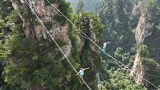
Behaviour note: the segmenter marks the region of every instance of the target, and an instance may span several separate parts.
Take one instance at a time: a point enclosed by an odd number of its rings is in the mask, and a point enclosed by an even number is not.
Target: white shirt
[[[104,43],[103,44],[103,49],[105,49],[107,44],[111,43],[110,42],[106,42]]]
[[[84,74],[84,69],[81,69],[79,72],[79,74],[83,76]]]

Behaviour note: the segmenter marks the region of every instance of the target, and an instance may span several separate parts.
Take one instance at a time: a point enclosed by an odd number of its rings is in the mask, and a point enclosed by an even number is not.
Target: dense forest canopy
[[[0,3],[0,90],[89,90],[160,90],[160,46],[159,48],[160,40],[160,0],[1,0]]]

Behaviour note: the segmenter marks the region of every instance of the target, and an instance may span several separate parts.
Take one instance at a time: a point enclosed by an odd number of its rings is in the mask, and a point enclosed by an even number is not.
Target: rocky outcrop
[[[143,5],[141,5],[145,2],[139,0],[138,2],[137,0],[134,6],[132,11],[132,15],[137,16],[135,15],[140,15],[141,13],[141,12]]]
[[[41,24],[37,18],[31,18],[34,17],[35,16],[31,9],[30,9],[29,5],[30,5],[42,21],[52,35],[54,39],[59,40],[65,41],[66,45],[62,47],[66,55],[69,56],[71,51],[71,42],[69,38],[68,31],[69,24],[66,22],[63,24],[61,24],[61,22],[56,20],[55,18],[58,14],[54,9],[52,6],[59,8],[59,4],[57,3],[53,3],[51,7],[51,5],[47,5],[44,0],[38,1],[40,0],[22,0],[18,1],[14,0],[11,0],[13,8],[16,10],[18,10],[19,16],[21,19],[23,23],[22,29],[25,34],[26,37],[30,37],[30,36],[36,39],[37,39],[38,42],[40,42],[45,39],[49,39],[50,37],[46,34],[45,29]],[[31,15],[32,17],[30,17]]]
[[[135,37],[137,44],[139,44],[143,42],[146,34],[145,32],[146,32],[145,28],[145,24],[146,16],[145,18],[142,14],[144,13],[141,13],[141,10],[144,8],[142,8],[144,4],[144,1],[139,0],[135,5],[132,12],[132,15],[136,16],[140,16],[140,17],[137,28],[136,29]],[[143,68],[142,65],[141,58],[139,54],[139,52],[137,52],[133,66],[132,70],[130,74],[135,80],[137,83],[143,83],[144,71],[145,70],[141,68]]]
[[[69,26],[68,22],[64,21],[60,21],[55,18],[57,18],[59,14],[54,10],[53,6],[59,9],[59,3],[52,3],[52,6],[48,4],[44,1],[46,0],[10,0],[12,3],[13,8],[17,11],[22,23],[21,29],[25,35],[26,37],[30,37],[34,39],[36,43],[40,45],[38,46],[43,46],[45,45],[45,41],[51,41],[51,37],[48,36],[46,32],[46,29],[47,28],[52,37],[58,42],[59,41],[64,44],[60,46],[68,58],[71,54],[71,47],[72,49],[71,41],[69,37]],[[46,54],[51,56],[48,56],[53,59],[55,59],[51,57],[57,56],[55,55],[59,52],[57,47],[51,50],[45,51],[47,50],[41,50],[42,48],[39,50]],[[36,84],[32,84],[29,88],[28,86],[28,90],[46,90],[45,87],[42,87]],[[33,9],[38,16],[46,27],[43,27],[36,16],[35,16],[33,11],[31,10]],[[58,56],[59,58],[57,59],[63,59],[66,57],[62,56]],[[30,9],[31,6],[32,9]]]
[[[143,84],[144,82],[143,77],[144,79],[145,71],[144,66],[142,64],[141,57],[139,53],[140,52],[137,52],[134,63],[134,65],[130,74],[131,74],[131,75],[135,80],[136,83],[140,83]]]
[[[154,46],[150,46],[154,43],[159,43],[159,38],[160,37],[155,34],[155,32],[159,33],[157,28],[156,30],[156,28],[159,22],[160,23],[157,16],[158,15],[160,15],[159,11],[155,8],[159,7],[159,4],[157,3],[160,3],[159,0],[156,0],[152,2],[150,2],[147,0],[139,0],[137,4],[135,6],[133,10],[132,14],[136,16],[139,16],[139,21],[137,26],[135,30],[135,37],[137,45],[137,49],[139,49],[140,45],[143,44],[147,45],[149,49],[149,53],[151,54],[151,57],[150,56],[145,57],[146,58],[150,57],[150,58],[154,58],[155,60],[157,59],[154,54],[158,51],[155,50],[153,52],[152,48],[158,48]],[[139,50],[137,50],[137,52],[134,63],[131,73],[131,75],[135,80],[138,84],[139,83],[143,84],[148,83],[144,78],[147,78],[145,77],[147,74],[146,65],[144,64],[142,59],[145,58],[143,57],[142,57]],[[157,15],[156,14],[153,13],[157,13]],[[154,41],[155,39],[156,41],[156,42]],[[151,39],[152,36],[152,41]],[[156,37],[154,36],[158,36]],[[157,38],[158,40],[156,40]]]

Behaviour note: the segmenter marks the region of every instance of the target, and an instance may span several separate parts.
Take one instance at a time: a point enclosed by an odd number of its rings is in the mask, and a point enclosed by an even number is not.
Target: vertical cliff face
[[[160,35],[159,29],[157,27],[159,26],[160,20],[158,18],[160,14],[158,8],[160,7],[159,5],[160,1],[158,0],[149,1],[147,0],[139,0],[135,6],[132,13],[137,16],[138,16],[139,20],[138,24],[135,30],[135,37],[137,45],[137,52],[136,57],[134,63],[134,65],[132,69],[131,74],[134,78],[136,82],[138,82],[147,85],[146,83],[148,83],[144,78],[148,79],[152,81],[154,79],[150,79],[146,77],[151,70],[151,68],[153,68],[151,63],[149,64],[144,63],[144,62],[148,62],[148,63],[153,60],[144,60],[144,58],[153,58],[155,62],[159,60],[160,58],[156,57],[158,56],[157,54],[159,49],[156,43],[159,43],[159,36],[157,34],[159,33]],[[145,45],[147,46],[149,51],[148,54],[143,55],[144,51],[145,53],[147,48],[146,47],[144,50],[140,49],[144,46],[141,45]],[[156,63],[155,66],[159,67],[158,63],[157,65]],[[159,72],[158,68],[157,71],[158,72]],[[148,65],[150,66],[147,66]]]
[[[138,17],[139,15],[139,20],[138,24],[136,28],[135,38],[137,43],[137,46],[144,42],[144,40],[148,33],[147,33],[151,28],[152,27],[148,27],[147,29],[146,24],[147,23],[150,25],[150,22],[147,22],[146,18],[147,20],[148,18],[146,15],[148,14],[144,14],[147,12],[144,12],[144,5],[146,1],[143,1],[139,0],[135,6],[134,6],[132,14],[133,14],[133,15]],[[138,82],[143,83],[143,78],[145,73],[144,68],[142,64],[141,57],[139,52],[137,52],[134,63],[133,68],[131,72],[131,74],[134,78],[136,82]]]
[[[38,42],[41,42],[46,39],[47,39],[51,38],[46,34],[45,29],[41,24],[34,14],[33,15],[32,11],[28,5],[29,4],[37,14],[40,18],[49,31],[56,40],[62,40],[66,43],[67,43],[66,45],[62,47],[67,55],[67,57],[70,53],[71,49],[71,43],[69,38],[68,31],[69,24],[64,20],[65,21],[60,21],[56,20],[56,19],[59,14],[55,11],[53,7],[47,3],[46,2],[48,1],[43,0],[39,1],[33,0],[21,0],[19,1],[11,0],[13,8],[18,11],[19,16],[21,19],[23,23],[22,28],[23,32],[24,32],[26,37],[31,37],[35,38]],[[54,2],[56,3],[51,4],[55,7],[59,9],[60,7],[58,2]]]
[[[31,79],[29,79],[28,86],[22,88],[26,88],[29,90],[44,90],[49,89],[53,89],[56,87],[60,89],[64,88],[65,84],[69,82],[67,78],[64,73],[65,71],[63,67],[61,65],[64,63],[60,61],[65,59],[63,55],[61,55],[57,47],[54,45],[47,46],[47,42],[48,42],[52,43],[51,38],[47,34],[45,29],[34,14],[32,10],[33,9],[38,16],[42,21],[51,34],[52,36],[58,43],[66,55],[67,57],[71,56],[71,47],[72,49],[71,41],[69,37],[69,25],[64,18],[59,16],[59,13],[55,12],[54,8],[48,3],[44,0],[10,0],[15,11],[17,11],[18,15],[21,20],[20,25],[21,25],[21,29],[20,30],[25,36],[25,38],[29,38],[33,39],[36,44],[32,47],[35,47],[38,49],[34,52],[34,48],[32,51],[37,54],[37,59],[39,58],[40,62],[34,65],[35,62],[34,59],[31,52],[28,56],[33,58],[28,59],[28,61],[26,57],[27,62],[29,66],[30,67],[32,67],[32,70],[28,68],[28,66],[24,65],[19,67],[23,68],[18,71],[24,70],[22,69],[25,68],[29,70],[24,73],[23,73],[22,77],[24,77],[28,74],[25,75],[25,73],[30,72],[30,75],[27,76]],[[56,0],[51,4],[55,7],[61,10],[62,7],[66,7],[62,5],[65,2]],[[40,78],[39,76],[43,74],[44,73],[46,73],[46,76],[41,77],[42,82],[40,81],[36,81],[37,79],[35,78]],[[55,80],[57,80],[54,85],[49,85]],[[23,85],[23,82],[21,83],[16,81],[16,84]],[[41,62],[40,57],[45,61],[46,62]],[[46,67],[45,64],[46,63],[50,61],[50,65],[49,62]],[[26,82],[25,78],[21,81],[25,81]],[[23,61],[19,60],[19,62],[25,62]],[[51,79],[46,80],[47,77]],[[22,52],[26,52],[24,51],[22,50]],[[16,65],[19,63],[15,63]],[[17,53],[18,55],[18,52],[14,52]],[[12,75],[16,75],[16,72],[15,74]],[[27,50],[25,51],[27,51],[31,51]],[[27,5],[29,4],[30,6]],[[31,7],[32,9],[29,8]],[[13,57],[15,56],[14,54]],[[12,63],[8,64],[9,65]],[[41,73],[38,72],[40,71]],[[41,84],[44,83],[43,85]]]

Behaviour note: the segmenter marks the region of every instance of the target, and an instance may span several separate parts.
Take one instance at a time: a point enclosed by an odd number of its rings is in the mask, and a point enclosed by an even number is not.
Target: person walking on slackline
[[[80,76],[80,83],[83,84],[81,79],[83,79],[84,75],[84,71],[90,69],[88,68],[81,68],[79,72],[76,74]]]
[[[111,42],[106,42],[104,43],[103,44],[103,50],[102,48],[103,52],[105,52],[106,48],[106,45],[110,43]]]

